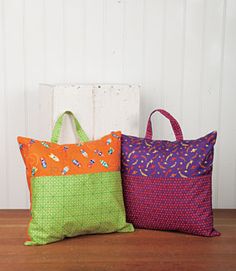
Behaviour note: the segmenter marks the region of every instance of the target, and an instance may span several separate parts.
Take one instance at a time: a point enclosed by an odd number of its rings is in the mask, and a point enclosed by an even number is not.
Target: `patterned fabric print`
[[[57,175],[55,176],[77,174],[102,172],[115,171],[120,170],[120,132],[113,132],[99,140],[86,142],[87,143],[61,145],[49,142],[36,140],[22,137],[18,137],[18,141],[22,156],[27,168],[27,178],[29,183],[31,177]]]
[[[74,175],[64,176],[55,176],[33,177],[31,186],[32,194],[32,210],[31,208],[32,219],[29,225],[28,234],[31,239],[24,244],[29,245],[36,245],[45,244],[61,240],[67,237],[72,237],[78,235],[97,233],[124,232],[130,232],[134,230],[131,224],[126,223],[126,218],[123,200],[120,171],[115,172],[106,172],[91,174]]]
[[[173,178],[164,179],[136,176],[128,176],[124,175],[123,188],[125,192],[124,196],[126,207],[127,222],[132,222],[136,228],[140,228],[164,230],[173,230],[198,235],[211,237],[221,235],[213,227],[213,217],[211,201],[211,175],[205,175],[201,177],[173,179]]]
[[[130,136],[122,135],[122,173],[125,174],[137,176],[144,176],[170,178],[182,178],[193,177],[211,174],[212,170],[213,154],[213,149],[216,139],[217,132],[212,132],[204,137],[194,140],[174,141],[176,142],[167,141],[151,140]]]

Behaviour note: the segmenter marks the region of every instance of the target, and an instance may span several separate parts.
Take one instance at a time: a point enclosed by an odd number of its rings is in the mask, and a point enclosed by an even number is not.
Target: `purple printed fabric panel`
[[[131,136],[122,135],[122,174],[137,176],[146,176],[160,178],[186,178],[207,175],[211,174],[212,169],[214,146],[216,139],[217,133],[215,131],[201,138],[194,140],[172,141],[153,140]]]

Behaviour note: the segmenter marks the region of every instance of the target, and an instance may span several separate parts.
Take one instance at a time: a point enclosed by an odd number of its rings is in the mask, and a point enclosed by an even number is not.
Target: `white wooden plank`
[[[98,1],[90,0],[86,0],[86,21],[85,26],[86,30],[85,37],[85,50],[86,58],[85,71],[85,75],[86,83],[94,83],[102,81],[103,71],[103,1],[99,0]]]
[[[144,10],[144,63],[143,80],[141,96],[142,105],[140,109],[140,130],[141,136],[145,135],[146,126],[149,115],[154,109],[160,108],[164,107],[163,102],[162,96],[163,92],[162,81],[162,70],[163,46],[162,37],[163,39],[164,26],[164,13],[165,5],[164,0],[159,1],[153,0],[145,1]],[[161,125],[160,116],[157,122],[157,118],[153,118],[153,122],[154,138],[159,138],[160,140],[162,135],[159,131],[163,128]],[[159,128],[157,133],[157,126]]]
[[[48,138],[52,128],[52,122],[54,123],[60,114],[67,110],[74,112],[83,128],[91,139],[97,139],[105,134],[115,130],[122,130],[123,133],[129,134],[138,135],[139,131],[139,86],[119,85],[72,85],[42,85],[40,89],[41,95],[41,112],[47,112],[47,115],[43,115],[43,119],[46,118],[45,122],[48,123],[46,132],[43,123],[40,125],[45,134]],[[70,143],[77,142],[74,132],[71,125],[71,121],[66,117],[64,122],[60,141],[63,142]]]
[[[85,14],[86,1],[82,0],[68,0],[64,2],[65,8],[64,20],[65,40],[64,39],[65,45],[65,80],[68,82],[83,82],[85,79],[85,30],[86,32],[85,26],[86,12]]]
[[[119,85],[102,85],[94,88],[94,139],[100,138],[100,137],[113,131],[121,130],[125,134],[138,136],[139,132],[139,86]]]
[[[130,0],[124,2],[124,68],[123,83],[134,84],[141,84],[143,79],[143,19],[143,0]]]
[[[0,3],[0,17],[1,21],[0,26],[0,116],[1,114],[0,123],[1,130],[0,135],[0,150],[1,148],[0,157],[0,162],[1,166],[0,177],[1,182],[0,189],[0,208],[4,208],[4,209],[8,207],[8,189],[7,174],[6,147],[7,137],[5,128],[6,126],[6,100],[5,71],[6,73],[5,66],[5,27],[4,4],[3,0]]]
[[[104,35],[103,33],[104,41],[103,49],[104,51],[103,58],[104,56],[103,78],[104,82],[113,83],[122,83],[123,77],[123,41],[124,19],[124,1],[110,0],[104,0]]]
[[[185,21],[186,1],[182,0],[177,0],[175,1],[169,0],[164,3],[166,4],[165,11],[165,18],[163,42],[164,51],[163,68],[163,82],[162,86],[163,90],[163,102],[165,109],[176,117],[181,123],[182,119],[181,109],[182,107],[182,93],[183,71],[183,64],[185,37]],[[175,140],[172,130],[170,126],[169,121],[165,121],[164,129],[163,130],[164,134],[163,137]]]
[[[224,1],[220,0],[208,0],[206,3],[206,10],[204,32],[204,41],[205,39],[203,62],[202,70],[201,89],[201,94],[199,107],[200,129],[200,134],[205,134],[214,129],[217,130],[218,128],[218,113],[220,89],[220,84],[222,53],[222,39],[223,35],[224,15]]]
[[[218,202],[218,206],[225,208],[235,208],[236,204],[236,181],[235,183],[236,175],[236,140],[235,142],[236,134],[236,124],[235,119],[236,113],[235,100],[236,78],[235,74],[236,68],[236,27],[235,29],[236,21],[236,2],[231,0],[227,1],[225,33],[224,56],[222,65],[223,65],[221,98],[220,115],[220,130],[219,153],[219,166],[220,164],[219,174],[218,191],[219,189]]]
[[[201,0],[197,1],[193,0],[188,0],[190,1],[186,1],[185,38],[185,47],[183,87],[182,117],[183,115],[182,127],[184,131],[185,138],[195,138],[199,137],[200,128],[199,115],[199,110],[201,87],[201,78],[202,64],[204,52],[204,34],[205,12],[205,1]]]
[[[68,110],[73,112],[76,116],[82,127],[90,139],[93,137],[93,101],[92,92],[93,86],[89,85],[58,85],[54,87],[53,100],[53,122],[55,123],[60,114]],[[61,138],[61,142],[65,143],[69,143],[78,142],[78,141],[72,128],[71,123],[68,118],[65,118],[62,131]]]
[[[44,21],[44,6],[42,1],[37,1],[25,0],[24,23],[24,40],[25,74],[24,76],[25,80],[26,101],[27,125],[27,135],[36,138],[40,135],[40,128],[37,121],[39,118],[39,94],[38,90],[39,88],[39,84],[45,80],[44,66],[45,68],[44,57]]]
[[[25,102],[24,79],[24,54],[23,27],[23,12],[24,8],[23,1],[15,0],[4,1],[4,11],[5,41],[6,73],[5,77],[6,91],[6,101],[7,105],[6,112],[6,120],[7,146],[6,161],[7,159],[8,195],[9,202],[8,204],[9,208],[26,208],[26,196],[27,190],[25,176],[25,168],[23,164],[16,140],[17,135],[26,135],[26,129]]]
[[[54,85],[40,84],[39,87],[39,116],[40,116],[38,121],[39,131],[40,129],[39,139],[43,140],[47,140],[50,141],[51,137],[52,127],[53,129],[53,99]]]
[[[204,52],[201,75],[201,86],[199,110],[199,121],[200,135],[206,134],[213,130],[218,130],[219,126],[219,113],[220,93],[220,85],[222,66],[221,68],[222,60],[222,44],[224,20],[224,1],[220,0],[208,0],[206,3],[206,8],[204,37],[205,43],[204,48]],[[217,189],[218,185],[218,171],[221,166],[219,159],[218,145],[217,143],[215,154],[214,172],[213,181],[213,206],[217,208],[218,197],[218,193]]]
[[[45,79],[46,83],[60,83],[64,82],[65,78],[65,41],[64,36],[65,38],[64,23],[64,0],[48,0],[44,2],[44,11],[45,15],[44,19],[45,23],[44,22],[45,44]]]

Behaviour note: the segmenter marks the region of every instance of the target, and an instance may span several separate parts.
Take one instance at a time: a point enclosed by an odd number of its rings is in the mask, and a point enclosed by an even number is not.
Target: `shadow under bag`
[[[193,140],[184,140],[181,129],[178,123],[169,113],[161,109],[152,112],[148,120],[145,139],[126,135],[122,135],[122,173],[124,197],[126,207],[127,221],[131,223],[137,228],[180,231],[181,232],[203,236],[217,236],[221,234],[213,228],[212,195],[212,170],[214,147],[216,140],[217,133],[214,131],[203,137]],[[163,140],[152,140],[152,132],[151,115],[157,111],[169,119],[176,138],[174,142]]]

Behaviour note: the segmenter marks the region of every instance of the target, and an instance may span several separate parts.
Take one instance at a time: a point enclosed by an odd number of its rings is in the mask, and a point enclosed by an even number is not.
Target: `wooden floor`
[[[15,270],[19,271],[48,270],[71,270],[86,271],[127,270],[131,271],[140,270],[144,271],[155,270],[164,270],[173,271],[178,270],[185,271],[212,271],[236,271],[236,210],[215,210],[215,224],[217,229],[222,232],[222,236],[213,238],[206,238],[193,236],[185,234],[167,232],[138,230],[134,233],[122,233],[102,235],[85,236],[68,239],[52,244],[43,246],[27,247],[23,245],[28,219],[28,211],[22,210],[2,210],[0,213],[0,271]]]

